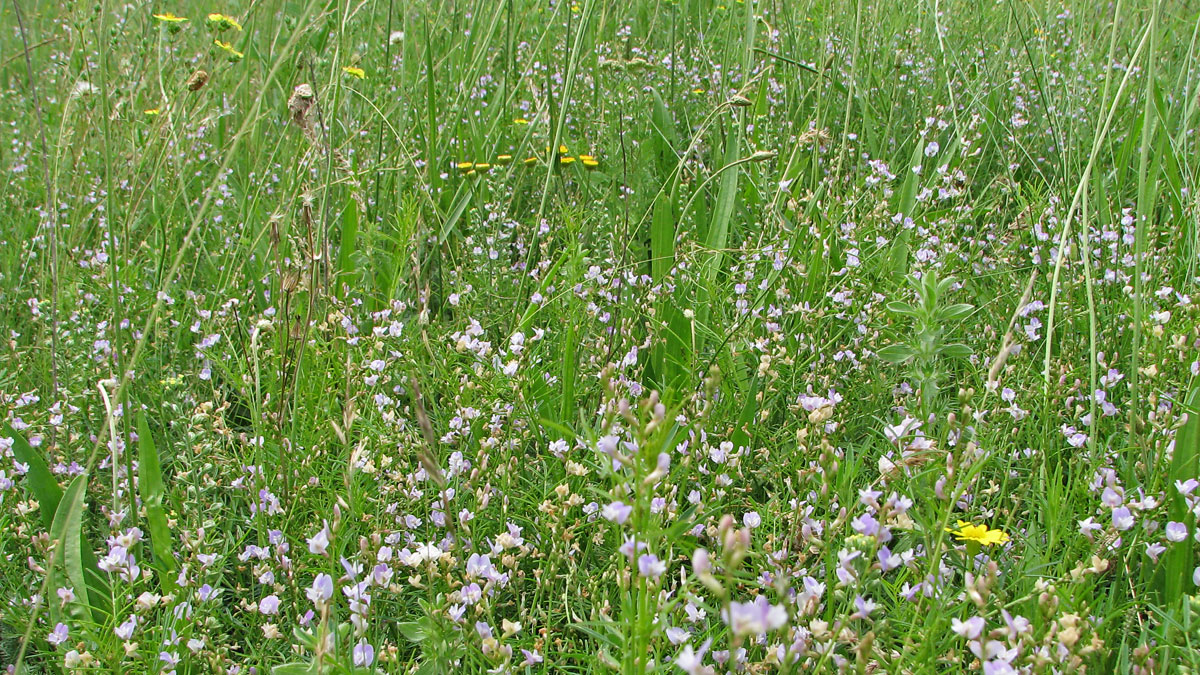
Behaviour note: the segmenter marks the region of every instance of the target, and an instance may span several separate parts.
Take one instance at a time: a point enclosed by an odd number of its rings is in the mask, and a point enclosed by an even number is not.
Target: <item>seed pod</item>
[[[209,79],[209,75],[204,69],[197,69],[188,79],[186,85],[188,90],[194,92],[204,87],[207,83]]]

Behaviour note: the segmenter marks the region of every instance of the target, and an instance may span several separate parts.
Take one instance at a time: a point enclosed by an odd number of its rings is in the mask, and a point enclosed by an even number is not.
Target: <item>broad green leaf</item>
[[[158,453],[144,413],[138,415],[139,477],[139,493],[145,509],[152,549],[156,562],[161,568],[160,572],[171,572],[177,568],[172,552],[172,539],[163,502],[165,492]],[[174,586],[174,575],[159,573],[164,592],[170,592]]]
[[[87,480],[86,475],[81,474],[72,480],[54,516],[51,532],[52,541],[61,542],[62,556],[56,555],[56,559],[60,559],[77,598],[82,606],[91,608],[88,590],[88,584],[85,577],[81,537]]]
[[[1177,433],[1174,450],[1167,479],[1167,492],[1169,496],[1169,520],[1186,523],[1195,522],[1189,516],[1185,498],[1173,487],[1175,481],[1185,481],[1196,477],[1200,470],[1200,386],[1192,390],[1185,406],[1188,416],[1187,422]],[[1195,539],[1189,536],[1181,542],[1170,544],[1164,560],[1164,599],[1168,605],[1174,605],[1184,593],[1184,589],[1190,586],[1191,574],[1195,564]],[[1194,526],[1189,528],[1189,535],[1195,534]]]
[[[907,345],[901,344],[895,344],[883,348],[878,353],[879,358],[889,363],[898,364],[904,363],[911,359],[916,353],[914,349]]]

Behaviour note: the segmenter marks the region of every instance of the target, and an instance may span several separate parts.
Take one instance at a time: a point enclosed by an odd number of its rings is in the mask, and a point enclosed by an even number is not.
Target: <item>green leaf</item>
[[[411,642],[418,644],[427,639],[428,635],[426,628],[422,622],[405,622],[397,624],[397,628],[403,636]]]
[[[911,304],[899,301],[891,301],[886,304],[886,309],[891,312],[901,314],[912,316],[916,316],[918,313],[918,309]]]
[[[42,520],[47,530],[51,529],[63,492],[50,470],[43,456],[29,445],[25,438],[6,423],[1,437],[13,439],[12,451],[17,462],[28,465],[26,478],[30,491],[38,502]]]
[[[951,305],[941,310],[941,317],[943,321],[952,321],[964,318],[972,313],[975,309],[973,305],[964,303]]]
[[[1200,470],[1200,386],[1192,390],[1185,406],[1188,416],[1187,422],[1177,433],[1174,452],[1167,477],[1167,486],[1173,486],[1174,481],[1184,481],[1195,477]],[[1164,599],[1168,605],[1175,605],[1184,594],[1184,588],[1189,581],[1194,563],[1195,540],[1193,536],[1189,536],[1182,541],[1170,545],[1164,560]],[[1190,522],[1186,500],[1174,487],[1169,487],[1169,519],[1186,523]],[[1195,535],[1195,528],[1191,526],[1189,535]]]
[[[174,589],[174,575],[162,573],[174,571],[177,567],[176,562],[172,554],[172,539],[163,502],[165,491],[158,453],[144,413],[138,414],[139,481],[139,492],[145,510],[151,544],[156,563],[160,566],[160,582],[165,593]]]
[[[883,360],[889,363],[896,364],[901,364],[906,362],[915,356],[916,352],[912,347],[904,344],[896,344],[883,348],[878,352],[878,356]]]
[[[80,474],[71,482],[54,516],[50,532],[52,541],[61,542],[62,550],[61,560],[67,576],[80,603],[86,607],[91,607],[88,590],[88,585],[84,575],[84,566],[82,550],[82,524],[85,505],[84,493],[87,483],[86,475]]]
[[[957,343],[943,345],[938,352],[944,356],[951,358],[965,358],[970,356],[973,352],[971,348],[966,345]]]

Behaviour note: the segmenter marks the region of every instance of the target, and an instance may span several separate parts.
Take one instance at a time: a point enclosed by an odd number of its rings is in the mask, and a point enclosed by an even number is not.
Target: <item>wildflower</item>
[[[237,50],[229,43],[218,40],[214,40],[214,44],[222,50],[226,52],[230,62],[235,63],[239,61],[244,57],[244,53]]]
[[[537,162],[537,157],[533,156],[527,158],[522,162],[527,166],[534,166]]]
[[[973,640],[978,638],[985,626],[985,622],[983,618],[977,616],[971,618],[966,621],[962,621],[957,618],[952,618],[951,625],[952,631],[962,637]]]
[[[771,605],[765,597],[760,595],[754,601],[745,603],[731,602],[728,611],[723,613],[723,617],[726,621],[735,635],[742,636],[761,635],[770,630],[775,630],[783,626],[787,621],[787,610],[781,605]]]
[[[513,160],[513,156],[509,154],[502,154],[497,156],[496,161],[497,164],[502,166],[510,164]]]
[[[67,626],[61,622],[56,624],[54,630],[48,635],[47,640],[52,645],[57,646],[66,642],[69,638],[69,631]]]
[[[361,68],[353,66],[343,66],[342,71],[346,74],[356,79],[363,80],[366,76],[365,71]]]
[[[491,165],[487,163],[476,163],[473,168],[478,172],[483,173],[489,171],[491,167]]]
[[[474,163],[470,162],[460,162],[456,164],[456,168],[462,173],[466,173],[470,171],[474,168]]]
[[[126,621],[114,629],[115,634],[121,639],[126,641],[130,640],[138,623],[136,615],[131,615]]]
[[[642,554],[638,560],[638,564],[639,574],[644,577],[656,579],[663,575],[666,570],[666,565],[653,554]]]
[[[1128,530],[1134,526],[1135,518],[1128,507],[1121,506],[1112,510],[1112,521],[1114,528],[1120,531]]]
[[[353,650],[353,661],[355,666],[364,667],[370,666],[374,662],[375,654],[375,649],[365,638],[361,638],[355,646]]]
[[[280,603],[280,598],[276,595],[272,594],[262,599],[259,604],[259,612],[264,615],[269,615],[278,614]]]
[[[532,651],[525,649],[521,649],[524,659],[521,665],[523,666],[530,667],[543,662],[544,658],[538,653],[536,649]]]
[[[974,543],[985,546],[1007,543],[1010,538],[1008,534],[998,529],[990,529],[985,525],[976,525],[960,520],[957,524],[956,529],[946,528],[947,532],[951,533],[961,541]]]
[[[524,118],[518,117],[513,120],[513,123],[517,125],[528,125],[529,121]]]
[[[602,508],[601,514],[606,520],[613,521],[619,524],[624,524],[628,519],[632,512],[632,507],[620,501],[615,501]]]
[[[158,108],[148,109],[144,110],[144,114],[147,116],[157,116],[161,114],[161,110]]]
[[[328,524],[326,523],[321,530],[315,535],[307,540],[308,547],[310,552],[317,555],[326,555],[327,549],[330,543]]]
[[[712,675],[716,671],[710,666],[703,665],[703,659],[711,644],[711,638],[703,643],[699,650],[694,650],[691,644],[686,645],[675,660],[675,664],[682,670],[690,675]]]
[[[242,27],[239,22],[230,16],[218,13],[211,13],[206,17],[210,27],[217,32],[224,32],[231,28],[242,32]]]
[[[599,162],[591,155],[580,155],[578,159],[586,170],[594,170],[599,167]]]
[[[170,34],[176,34],[182,30],[182,24],[189,20],[185,17],[180,17],[169,12],[164,13],[152,15],[152,17],[165,26]]]
[[[560,164],[564,165],[564,166],[572,164],[577,160],[571,156],[562,156],[559,160]]]
[[[690,638],[690,634],[686,629],[677,627],[669,627],[665,632],[668,639],[672,645],[677,645],[681,644]]]

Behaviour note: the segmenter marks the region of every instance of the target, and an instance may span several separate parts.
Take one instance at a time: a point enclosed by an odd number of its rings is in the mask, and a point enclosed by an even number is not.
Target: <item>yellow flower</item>
[[[470,162],[460,162],[455,166],[458,170],[464,173],[471,171],[474,167],[474,163]]]
[[[154,14],[153,18],[164,25],[170,34],[176,34],[182,30],[182,24],[189,20],[184,17],[180,17],[168,12],[161,14]]]
[[[239,61],[244,57],[243,53],[237,50],[229,43],[218,40],[214,40],[214,44],[221,49],[226,52],[230,61],[235,63]]]
[[[562,156],[559,160],[562,165],[570,165],[576,161],[574,157],[568,156]]]
[[[497,156],[496,163],[502,166],[510,164],[513,160],[513,156],[508,154],[502,154]]]
[[[567,146],[565,145],[560,145],[558,149],[559,154],[565,155],[568,154],[569,150]]]
[[[144,110],[144,114],[147,116],[156,116],[160,115],[161,111],[159,108],[148,109]]]
[[[242,32],[242,27],[239,22],[230,16],[218,13],[210,13],[207,17],[208,22],[213,29],[219,32],[225,31],[232,28]]]
[[[579,155],[579,159],[582,164],[586,169],[591,170],[598,168],[599,163],[593,156],[589,155]]]
[[[351,66],[344,66],[342,69],[346,74],[360,80],[365,79],[365,72],[362,68]]]
[[[474,169],[481,173],[486,172],[492,167],[489,163],[477,163],[474,165]]]
[[[946,528],[946,531],[951,533],[961,541],[972,542],[985,546],[1007,543],[1010,538],[1008,534],[998,529],[990,529],[985,525],[975,525],[966,521],[958,520],[955,528]]]
[[[536,156],[531,156],[526,158],[523,162],[526,166],[532,166],[536,164],[538,160]]]
[[[513,120],[513,123],[519,125],[525,125],[530,124],[528,120],[524,118],[518,117]]]

